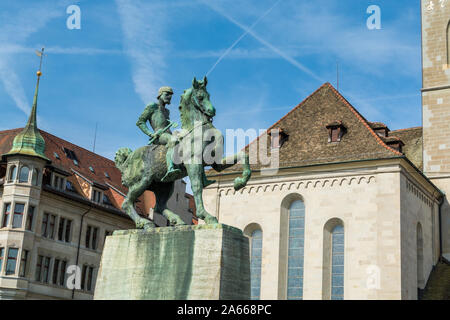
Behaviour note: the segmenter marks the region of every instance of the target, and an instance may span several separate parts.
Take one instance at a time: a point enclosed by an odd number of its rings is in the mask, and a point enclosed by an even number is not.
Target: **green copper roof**
[[[38,70],[38,77],[37,82],[31,113],[28,120],[26,127],[14,138],[12,149],[7,153],[2,156],[18,155],[22,155],[33,156],[41,158],[45,160],[50,161],[44,154],[45,148],[45,141],[41,135],[37,127],[36,114],[39,83],[41,73]]]

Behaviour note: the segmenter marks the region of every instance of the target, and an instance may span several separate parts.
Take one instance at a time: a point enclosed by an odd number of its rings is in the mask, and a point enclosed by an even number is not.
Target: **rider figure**
[[[167,172],[161,180],[163,182],[167,182],[172,181],[174,177],[181,173],[180,169],[175,168],[172,158],[177,139],[173,137],[170,129],[166,129],[170,124],[169,118],[170,112],[165,106],[170,104],[173,93],[172,87],[161,87],[158,92],[158,102],[148,104],[139,118],[136,124],[143,132],[151,138],[153,138],[153,143],[160,145],[167,145],[166,161],[167,165]],[[147,125],[148,120],[155,133],[151,133]]]

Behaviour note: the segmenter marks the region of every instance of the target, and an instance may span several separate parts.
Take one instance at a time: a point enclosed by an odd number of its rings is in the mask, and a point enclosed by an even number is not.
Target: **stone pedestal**
[[[97,278],[94,299],[100,300],[111,299],[132,300],[149,299],[164,299],[169,300],[186,299],[193,300],[216,299],[234,299],[243,300],[250,299],[250,275],[248,238],[244,236],[241,230],[222,224],[210,225],[186,226],[158,228],[149,231],[141,230],[127,230],[115,231],[113,235],[107,237]]]

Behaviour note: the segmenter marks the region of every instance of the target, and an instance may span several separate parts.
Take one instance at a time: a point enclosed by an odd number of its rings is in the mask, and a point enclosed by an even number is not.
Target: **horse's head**
[[[210,96],[206,88],[207,84],[207,79],[205,76],[203,80],[198,81],[194,76],[192,84],[192,88],[186,90],[182,97],[182,101],[180,106],[180,110],[182,114],[182,121],[183,119],[183,113],[186,117],[188,112],[192,115],[188,117],[191,122],[194,121],[211,122],[216,113],[215,109],[210,100]]]

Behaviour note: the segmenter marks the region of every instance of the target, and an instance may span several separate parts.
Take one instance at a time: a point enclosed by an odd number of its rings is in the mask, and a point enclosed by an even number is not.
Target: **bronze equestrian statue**
[[[122,172],[122,182],[129,190],[122,207],[135,223],[137,228],[142,228],[146,229],[155,227],[153,222],[138,215],[134,207],[136,200],[147,190],[153,191],[157,199],[154,211],[161,214],[167,218],[172,226],[185,224],[178,215],[167,208],[167,202],[173,192],[174,182],[184,177],[189,176],[195,201],[197,216],[208,224],[217,223],[217,219],[206,211],[203,205],[202,192],[204,187],[214,182],[206,179],[204,167],[209,166],[219,172],[234,165],[240,161],[243,167],[242,177],[237,177],[234,181],[235,191],[244,188],[251,176],[251,172],[248,153],[242,151],[236,154],[207,164],[203,156],[205,151],[212,150],[212,154],[222,156],[224,147],[223,136],[220,131],[213,126],[212,120],[216,112],[210,101],[210,96],[206,88],[207,82],[206,76],[202,81],[193,80],[192,87],[184,91],[179,106],[182,124],[180,132],[171,133],[170,129],[178,125],[169,120],[169,111],[164,107],[170,103],[173,92],[170,87],[162,87],[159,92],[158,103],[148,105],[136,124],[141,130],[151,138],[149,144],[133,151],[128,148],[122,148],[117,151],[115,158],[116,167]],[[204,132],[208,132],[214,139],[204,139]],[[148,120],[155,132],[151,133],[146,124]],[[173,159],[177,156],[177,164]]]

